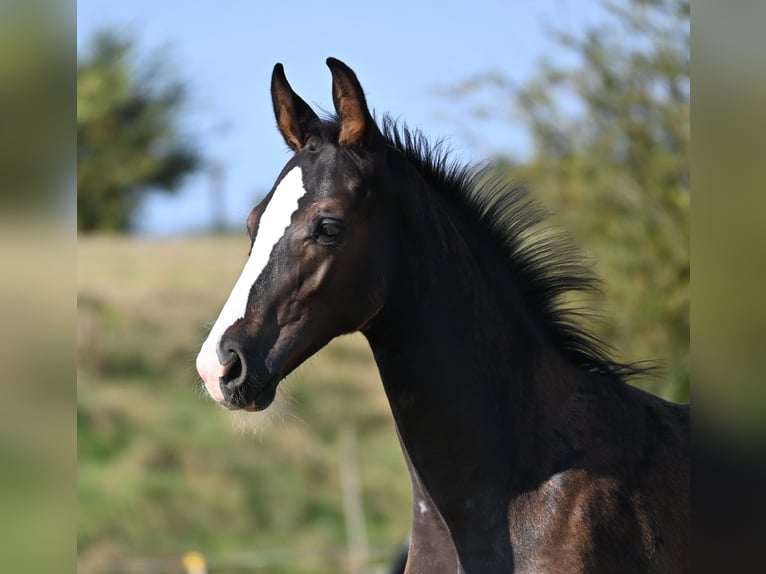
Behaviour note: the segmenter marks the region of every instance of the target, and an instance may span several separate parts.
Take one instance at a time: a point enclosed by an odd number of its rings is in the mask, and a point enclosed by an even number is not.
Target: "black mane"
[[[582,319],[590,314],[565,302],[566,294],[591,294],[598,292],[599,281],[566,234],[554,232],[546,225],[547,215],[533,200],[525,187],[512,187],[500,178],[489,174],[487,168],[474,168],[451,160],[442,140],[430,143],[421,132],[407,128],[388,116],[383,116],[382,132],[389,144],[401,152],[427,183],[454,202],[466,216],[480,223],[504,249],[517,277],[522,295],[530,309],[540,320],[549,338],[567,360],[590,372],[621,380],[651,371],[653,366],[646,364],[623,364],[613,360],[611,347],[582,326]]]

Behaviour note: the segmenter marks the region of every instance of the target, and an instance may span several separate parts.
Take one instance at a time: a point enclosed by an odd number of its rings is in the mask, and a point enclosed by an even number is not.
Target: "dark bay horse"
[[[292,90],[279,63],[274,69],[271,90],[278,128],[293,153],[266,199],[253,209],[246,223],[252,245],[248,261],[198,357],[196,365],[210,395],[230,409],[262,410],[269,406],[282,379],[336,336],[361,330],[371,346],[383,382],[412,481],[413,516],[407,573],[685,572],[689,542],[689,410],[639,390],[625,382],[637,369],[611,361],[605,346],[578,325],[576,314],[561,297],[594,288],[592,277],[561,238],[538,230],[543,218],[526,193],[449,162],[438,146],[429,146],[421,136],[386,119],[377,126],[353,70],[330,57],[335,118],[322,119]]]

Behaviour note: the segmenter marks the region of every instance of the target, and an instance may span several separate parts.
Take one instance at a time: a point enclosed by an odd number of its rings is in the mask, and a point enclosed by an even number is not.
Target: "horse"
[[[597,286],[592,273],[571,248],[568,238],[550,232],[543,214],[526,189],[511,186],[450,160],[444,148],[387,116],[376,123],[356,74],[340,60],[328,57],[335,114],[321,118],[292,90],[280,63],[273,68],[271,94],[277,127],[292,153],[271,190],[246,218],[251,250],[243,271],[199,352],[196,366],[210,396],[229,409],[262,410],[272,404],[279,382],[336,336],[361,331],[370,346],[385,390],[412,485],[412,523],[406,570],[408,574],[453,572],[473,574],[563,572],[669,573],[687,571],[689,544],[689,405],[673,404],[628,384],[643,367],[614,361],[609,347],[581,325],[570,294],[589,293]]]

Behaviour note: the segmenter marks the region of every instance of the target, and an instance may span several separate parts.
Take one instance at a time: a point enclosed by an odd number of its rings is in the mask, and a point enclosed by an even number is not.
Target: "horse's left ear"
[[[380,133],[368,109],[363,90],[354,72],[344,63],[331,57],[325,60],[332,73],[333,85],[333,103],[340,120],[340,126],[339,145],[344,146],[354,146],[358,147],[371,145]]]

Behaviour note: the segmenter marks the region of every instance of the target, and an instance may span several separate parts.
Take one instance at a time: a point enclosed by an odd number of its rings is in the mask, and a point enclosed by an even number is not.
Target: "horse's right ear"
[[[313,123],[318,117],[305,101],[300,98],[292,89],[287,80],[282,63],[277,63],[273,70],[271,84],[271,91],[273,106],[278,128],[289,147],[294,151],[299,151],[305,144],[309,124]]]

